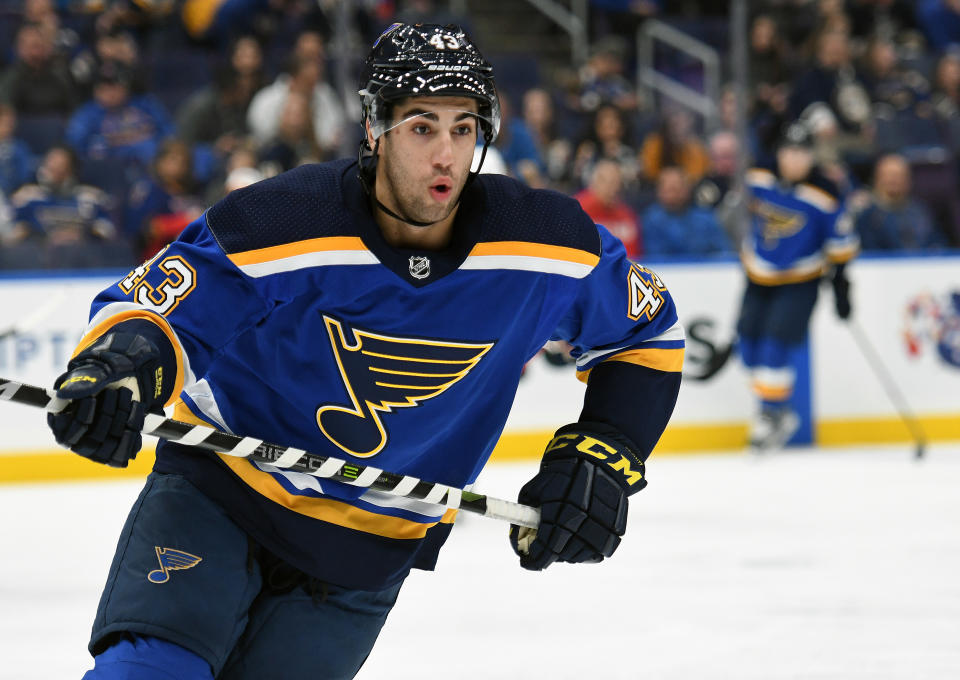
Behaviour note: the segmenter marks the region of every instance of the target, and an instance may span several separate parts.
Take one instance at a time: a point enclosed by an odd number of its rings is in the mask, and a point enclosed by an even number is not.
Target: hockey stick
[[[860,350],[883,387],[898,413],[913,437],[916,446],[915,451],[915,457],[919,459],[925,455],[926,437],[918,420],[913,414],[900,390],[886,368],[879,354],[872,345],[861,327],[852,318],[847,320],[847,325]]]
[[[411,476],[394,474],[369,466],[355,465],[341,459],[306,452],[300,449],[273,444],[251,437],[242,437],[199,425],[194,425],[152,414],[147,414],[142,432],[162,439],[273,465],[277,467],[408,498],[416,499],[454,509],[458,508],[490,518],[504,520],[520,526],[538,528],[540,511],[531,507],[436,483],[427,482]],[[57,412],[63,409],[68,402],[56,397],[52,391],[6,379],[0,377],[0,399]]]

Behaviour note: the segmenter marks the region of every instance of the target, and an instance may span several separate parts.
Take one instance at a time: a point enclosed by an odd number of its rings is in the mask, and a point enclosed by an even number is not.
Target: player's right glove
[[[73,358],[68,365],[68,371],[56,379],[57,396],[71,401],[62,412],[48,414],[48,423],[58,443],[87,458],[115,467],[125,467],[141,448],[141,432],[146,411],[161,413],[162,371],[159,352],[151,341],[138,334],[117,331],[108,333]]]
[[[513,549],[521,557],[521,567],[532,570],[542,570],[554,562],[587,563],[598,562],[614,553],[626,529],[628,495],[646,487],[643,462],[635,452],[635,447],[616,429],[601,423],[575,423],[561,428],[547,447],[538,473],[520,490],[518,502],[540,508],[541,520],[537,530],[511,526],[510,539]]]
[[[845,268],[842,264],[836,267],[832,279],[832,284],[834,295],[835,308],[837,315],[841,320],[845,320],[849,318],[852,312],[850,297],[850,283],[845,274]]]

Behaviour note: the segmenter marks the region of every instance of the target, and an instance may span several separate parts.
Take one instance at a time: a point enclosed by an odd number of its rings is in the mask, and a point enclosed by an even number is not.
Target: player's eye
[[[415,123],[411,128],[414,134],[419,135],[425,135],[430,134],[431,130],[430,126],[424,123]]]
[[[473,131],[472,125],[468,124],[463,124],[457,126],[454,130],[455,135],[463,136],[472,135]]]

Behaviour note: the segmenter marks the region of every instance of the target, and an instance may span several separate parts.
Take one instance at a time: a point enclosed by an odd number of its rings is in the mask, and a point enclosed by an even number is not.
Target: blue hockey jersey
[[[576,349],[578,374],[585,379],[599,363],[613,361],[680,376],[684,342],[673,300],[659,276],[627,259],[622,244],[586,216],[574,200],[554,192],[532,190],[504,176],[480,175],[463,194],[451,245],[442,252],[400,250],[386,244],[373,218],[354,163],[341,161],[302,167],[228,195],[187,228],[177,241],[96,297],[83,347],[119,323],[132,322],[155,329],[154,340],[172,347],[174,417],[461,488],[475,480],[501,434],[525,363],[551,338],[568,340]],[[400,581],[412,567],[431,569],[456,513],[439,506],[161,441],[155,470],[181,473],[217,502],[257,541],[301,570],[341,586],[374,589]],[[657,406],[630,404],[639,417]]]
[[[751,225],[741,250],[741,258],[749,280],[761,285],[779,285],[816,279],[824,274],[829,265],[846,262],[855,256],[859,248],[859,241],[851,219],[844,215],[839,198],[824,187],[810,181],[791,185],[780,182],[775,173],[767,169],[755,168],[747,172],[746,183],[751,196],[750,211]]]

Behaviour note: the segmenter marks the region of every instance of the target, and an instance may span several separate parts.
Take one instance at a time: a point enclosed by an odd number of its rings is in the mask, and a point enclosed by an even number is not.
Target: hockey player
[[[797,122],[788,128],[777,150],[775,170],[755,168],[747,172],[747,185],[751,195],[751,227],[741,251],[741,258],[748,278],[737,327],[739,347],[743,363],[750,370],[753,390],[760,403],[759,412],[750,430],[749,443],[755,451],[767,451],[783,446],[796,431],[800,421],[790,403],[796,376],[789,362],[790,350],[804,341],[822,277],[829,276],[833,286],[836,312],[841,319],[849,318],[851,311],[845,265],[858,251],[859,243],[851,221],[843,212],[841,200],[832,184],[816,171],[809,130]]]
[[[628,497],[646,485],[644,463],[664,429],[678,394],[684,342],[673,301],[660,277],[627,259],[622,244],[588,218],[573,199],[506,178],[468,172],[477,138],[490,145],[501,123],[492,69],[457,26],[394,24],[374,43],[362,79],[364,138],[358,160],[307,165],[231,193],[188,227],[177,241],[94,299],[88,330],[56,387],[72,405],[49,420],[58,441],[96,461],[122,467],[138,452],[144,412],[171,406],[175,417],[460,487],[473,483],[502,431],[524,364],[551,338],[570,341],[587,388],[580,421],[561,427],[546,449],[538,473],[520,490],[519,501],[541,508],[540,529],[509,532],[522,567],[538,571],[556,562],[595,563],[613,555],[626,529]],[[365,660],[410,568],[433,569],[456,514],[438,506],[207,452],[178,443],[160,442],[155,466],[125,524],[88,644],[97,661],[87,678],[172,678],[351,678]]]

